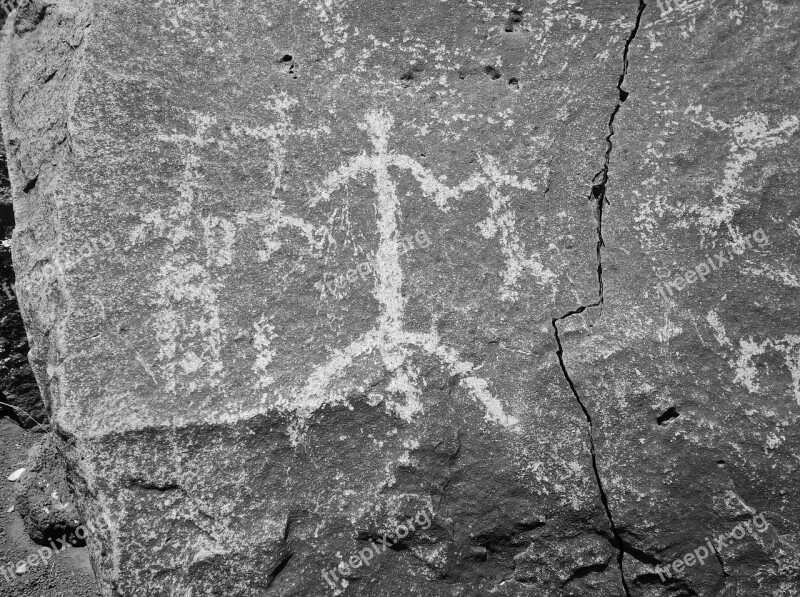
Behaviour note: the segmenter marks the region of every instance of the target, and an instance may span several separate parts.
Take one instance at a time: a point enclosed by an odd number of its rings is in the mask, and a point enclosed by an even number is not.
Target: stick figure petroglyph
[[[330,200],[332,194],[352,179],[369,174],[374,178],[379,244],[375,257],[375,296],[380,308],[377,327],[367,332],[343,349],[335,352],[327,361],[312,372],[305,385],[288,400],[282,397],[278,405],[293,409],[299,418],[298,427],[302,430],[306,419],[323,404],[345,400],[329,387],[357,358],[374,353],[379,355],[386,370],[394,376],[386,389],[405,396],[405,406],[394,405],[399,415],[409,418],[423,410],[419,399],[421,392],[416,382],[417,372],[410,363],[412,352],[419,351],[435,358],[445,365],[449,373],[460,377],[460,383],[486,410],[485,419],[515,429],[519,420],[506,414],[501,403],[490,391],[488,381],[473,374],[477,368],[473,363],[461,360],[457,352],[441,343],[435,331],[425,333],[406,331],[403,322],[405,300],[402,294],[403,275],[398,246],[398,221],[400,206],[396,186],[391,177],[390,167],[408,171],[420,184],[424,195],[432,198],[440,209],[448,210],[448,201],[492,182],[481,174],[475,174],[456,187],[448,187],[438,181],[433,174],[409,156],[397,154],[389,150],[388,141],[394,118],[384,111],[367,113],[364,129],[370,136],[374,150],[372,154],[363,153],[351,159],[327,177],[309,203],[309,208]]]
[[[538,253],[526,258],[526,248],[519,236],[516,225],[516,216],[510,205],[510,198],[499,191],[501,187],[507,186],[513,189],[535,191],[537,187],[529,180],[518,181],[517,177],[503,174],[499,168],[496,159],[490,156],[480,159],[482,168],[486,176],[484,183],[488,187],[491,204],[488,217],[478,225],[485,239],[500,236],[501,249],[506,261],[506,268],[503,274],[504,286],[501,292],[501,299],[514,301],[518,298],[517,285],[521,276],[526,269],[542,284],[550,283],[556,279],[555,274],[538,262]]]
[[[277,234],[282,229],[295,230],[306,240],[313,255],[322,248],[329,229],[287,212],[280,198],[288,138],[330,132],[325,128],[295,130],[290,123],[291,100],[277,96],[271,107],[279,115],[276,123],[266,127],[231,126],[221,141],[208,135],[216,119],[200,114],[193,114],[194,134],[160,135],[160,139],[181,146],[184,168],[178,187],[180,197],[175,205],[146,214],[129,239],[134,246],[150,235],[169,240],[156,288],[158,309],[154,322],[159,349],[155,371],[171,394],[219,386],[223,371],[221,352],[225,333],[221,326],[219,298],[227,268],[233,261],[235,244],[241,228],[254,225],[262,229],[266,250],[259,252],[259,261],[267,261],[280,243]],[[374,295],[380,311],[375,328],[358,337],[344,349],[337,350],[311,372],[305,383],[295,389],[270,395],[266,390],[276,382],[271,369],[280,332],[263,313],[254,321],[256,357],[253,367],[263,407],[292,411],[296,417],[295,430],[301,433],[309,416],[321,406],[346,399],[333,386],[347,383],[347,369],[363,356],[377,360],[390,377],[385,392],[404,398],[404,404],[386,402],[402,417],[409,419],[422,410],[419,375],[411,360],[415,353],[436,359],[451,375],[458,376],[460,386],[485,409],[486,420],[518,431],[518,418],[508,415],[499,399],[490,391],[489,382],[476,374],[480,367],[461,358],[457,351],[441,342],[436,332],[413,332],[404,328],[405,300],[402,293],[403,274],[398,243],[400,204],[391,169],[408,172],[440,210],[449,211],[451,201],[485,187],[491,201],[488,218],[478,225],[485,238],[499,238],[507,264],[503,299],[511,297],[523,269],[536,270],[517,232],[509,199],[498,189],[534,190],[532,182],[503,174],[491,155],[480,158],[481,169],[456,186],[447,186],[413,158],[391,151],[388,142],[394,118],[382,110],[369,112],[361,128],[369,135],[373,149],[349,160],[322,181],[307,205],[311,208],[326,202],[352,179],[370,176],[373,181],[379,241],[374,260]],[[266,169],[272,182],[265,208],[240,212],[228,219],[220,216],[202,216],[194,205],[202,190],[199,150],[216,142],[222,151],[237,147],[237,137],[264,140],[270,145],[270,161]],[[205,245],[205,256],[197,256],[197,243]],[[540,269],[540,279],[549,279],[550,272]]]
[[[156,337],[159,343],[158,367],[166,383],[165,391],[173,394],[181,390],[189,393],[206,385],[217,386],[222,368],[221,353],[222,335],[218,299],[219,283],[211,275],[210,268],[228,263],[231,254],[224,248],[233,233],[233,224],[221,218],[199,216],[194,209],[199,179],[200,160],[197,153],[200,148],[218,141],[205,135],[216,119],[194,112],[193,119],[195,134],[191,136],[178,133],[159,135],[159,140],[178,144],[184,151],[183,162],[184,168],[178,190],[181,197],[176,204],[165,210],[156,210],[143,217],[143,223],[134,229],[130,237],[131,244],[138,244],[150,233],[168,239],[164,262],[161,266],[156,286],[158,311],[154,318]],[[192,228],[199,223],[203,231],[206,249],[206,260],[188,258],[191,251],[181,251],[184,242],[190,242],[197,234]],[[200,316],[189,319],[176,307],[179,303],[196,306]]]
[[[286,138],[290,135],[317,135],[321,130],[292,129],[288,111],[296,101],[281,95],[272,98],[266,107],[277,114],[276,122],[266,127],[249,127],[235,124],[230,127],[230,136],[224,134],[222,139],[210,136],[209,131],[216,123],[216,118],[196,112],[190,116],[194,134],[174,133],[157,135],[158,140],[176,144],[182,149],[184,169],[178,186],[179,198],[175,205],[146,214],[130,236],[130,244],[137,245],[150,235],[168,240],[156,285],[158,311],[154,317],[154,327],[159,346],[158,367],[169,393],[190,392],[205,387],[218,387],[223,369],[221,354],[224,333],[220,321],[219,295],[227,267],[232,264],[237,231],[245,226],[255,225],[261,228],[265,249],[259,252],[259,260],[266,261],[281,244],[275,239],[282,228],[299,229],[306,238],[312,251],[321,247],[324,230],[300,219],[284,213],[284,205],[276,196],[281,187],[286,155]],[[267,206],[257,211],[237,213],[234,221],[215,215],[203,215],[195,208],[202,186],[199,149],[216,144],[224,152],[237,145],[236,138],[248,138],[266,141],[270,148],[267,170],[273,183]],[[268,362],[262,355],[255,367],[262,375],[261,387],[270,379],[263,370]],[[257,345],[268,353],[270,340],[266,337]],[[195,246],[198,242],[205,248],[205,258],[198,256]],[[267,324],[262,321],[263,333]]]

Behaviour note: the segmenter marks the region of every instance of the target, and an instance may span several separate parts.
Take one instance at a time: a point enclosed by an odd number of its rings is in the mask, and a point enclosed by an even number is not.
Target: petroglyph
[[[713,235],[721,225],[726,225],[735,243],[742,236],[732,225],[733,216],[747,202],[740,192],[746,167],[756,160],[759,150],[773,148],[788,141],[789,137],[797,131],[800,120],[794,115],[784,117],[778,124],[769,129],[769,118],[761,112],[751,112],[737,118],[730,124],[707,115],[704,122],[693,118],[692,122],[702,127],[716,131],[730,131],[732,136],[729,152],[729,157],[724,170],[724,180],[714,188],[714,197],[717,204],[711,207],[698,205],[690,206],[690,212],[699,215],[698,223],[704,235]],[[689,106],[686,111],[700,112],[702,107]]]
[[[502,174],[495,158],[488,156],[480,160],[486,178],[481,181],[488,187],[491,203],[488,217],[478,225],[483,236],[488,239],[499,236],[502,251],[506,261],[506,269],[503,274],[504,287],[501,293],[501,300],[513,301],[518,298],[517,284],[525,269],[541,284],[552,283],[557,276],[538,261],[539,255],[535,253],[526,258],[526,248],[517,231],[515,213],[510,205],[510,197],[501,193],[499,188],[506,186],[519,190],[536,191],[536,186],[529,180],[519,181],[517,177]]]
[[[718,344],[731,350],[735,353],[735,357],[727,359],[729,364],[735,372],[734,382],[744,386],[750,393],[758,391],[760,387],[758,382],[759,372],[753,362],[754,358],[765,353],[769,347],[783,355],[786,367],[791,376],[794,396],[800,406],[800,335],[790,334],[778,339],[772,339],[768,338],[758,342],[752,337],[739,339],[737,348],[730,339],[716,311],[711,310],[706,318],[713,330]]]
[[[501,403],[491,392],[487,381],[471,374],[477,369],[473,363],[461,360],[456,351],[441,344],[436,332],[420,333],[405,331],[403,323],[405,300],[402,293],[403,275],[398,244],[398,221],[401,211],[396,186],[391,177],[390,167],[409,171],[420,184],[423,194],[433,200],[441,210],[448,210],[450,201],[491,182],[502,182],[528,188],[509,177],[501,177],[493,162],[487,159],[488,168],[494,179],[476,173],[456,187],[449,187],[438,181],[434,175],[411,157],[393,153],[389,148],[389,136],[393,121],[392,116],[381,110],[367,113],[365,124],[360,127],[369,134],[374,150],[372,154],[363,153],[353,158],[327,177],[309,203],[310,208],[331,200],[332,194],[350,181],[367,173],[373,176],[380,241],[375,257],[375,296],[380,308],[377,327],[364,334],[344,349],[336,351],[325,363],[314,370],[304,387],[295,393],[290,400],[282,398],[279,406],[295,411],[299,419],[298,429],[302,430],[305,420],[323,404],[344,401],[344,396],[329,389],[335,379],[346,378],[346,370],[358,358],[376,352],[380,355],[383,365],[393,376],[387,389],[405,397],[405,405],[388,403],[398,414],[408,419],[422,411],[421,392],[416,381],[418,373],[410,362],[413,351],[419,350],[438,359],[452,375],[460,376],[460,385],[485,407],[487,420],[509,427],[515,427],[519,420],[506,414]],[[506,224],[506,235],[511,228],[511,224]],[[497,205],[495,211],[499,212],[503,205]]]
[[[170,393],[191,392],[203,387],[217,387],[223,372],[220,356],[224,333],[220,324],[219,294],[223,287],[224,269],[234,261],[237,235],[247,226],[259,226],[264,248],[257,252],[259,262],[267,262],[282,243],[277,233],[284,228],[298,231],[305,239],[312,254],[318,254],[330,234],[327,228],[286,212],[286,205],[277,197],[282,189],[289,134],[317,136],[328,129],[294,129],[288,112],[296,102],[278,96],[267,106],[278,115],[275,123],[268,126],[250,127],[239,124],[230,126],[230,136],[220,141],[207,135],[216,119],[200,114],[193,114],[194,135],[176,134],[159,136],[161,140],[179,144],[184,151],[184,171],[179,187],[180,199],[172,209],[149,213],[131,235],[131,244],[141,243],[148,236],[164,237],[170,241],[156,286],[159,311],[154,319],[155,334],[159,344],[158,369]],[[472,374],[480,367],[459,357],[455,350],[442,345],[436,333],[408,332],[403,325],[405,302],[402,292],[403,274],[400,259],[398,220],[402,210],[390,169],[409,172],[441,211],[450,211],[452,202],[471,192],[486,188],[490,202],[487,218],[476,225],[484,238],[498,240],[506,264],[500,295],[502,300],[517,300],[519,281],[527,270],[541,284],[551,282],[556,276],[537,261],[538,254],[527,255],[517,229],[510,196],[501,193],[501,188],[532,192],[537,189],[530,180],[504,174],[493,156],[480,157],[481,170],[454,187],[445,184],[413,158],[389,150],[389,138],[394,118],[385,112],[372,111],[360,127],[369,135],[374,153],[355,156],[325,178],[307,203],[309,209],[332,201],[332,195],[354,179],[369,175],[373,176],[379,241],[375,257],[375,285],[373,294],[380,308],[377,328],[359,337],[348,347],[332,354],[326,363],[316,368],[302,387],[278,397],[273,406],[297,413],[299,431],[307,418],[322,405],[345,400],[329,388],[334,380],[346,377],[346,371],[359,357],[377,354],[384,368],[393,376],[386,386],[387,393],[404,397],[402,403],[387,398],[387,405],[406,421],[423,411],[417,371],[411,362],[415,350],[438,359],[450,374],[460,376],[460,386],[486,409],[485,419],[514,429],[518,419],[507,414],[486,380]],[[271,184],[265,209],[237,213],[233,222],[219,216],[201,217],[194,208],[200,189],[198,149],[216,143],[222,149],[236,146],[236,139],[247,137],[264,141],[270,145],[270,160],[266,167]],[[254,323],[254,346],[257,353],[253,366],[258,390],[266,390],[276,381],[269,370],[276,353],[273,344],[280,334],[262,312]],[[201,238],[205,251],[205,262],[187,261],[181,244]],[[262,395],[263,404],[269,403],[269,395]]]
[[[258,225],[264,248],[258,252],[259,261],[266,262],[281,245],[277,233],[283,228],[295,228],[301,231],[312,252],[320,248],[326,231],[298,218],[284,213],[285,206],[276,196],[282,185],[282,174],[285,168],[287,135],[316,135],[328,129],[292,129],[288,111],[296,102],[283,95],[272,97],[265,107],[277,115],[276,123],[262,127],[250,127],[234,124],[230,128],[231,138],[224,134],[219,138],[208,136],[209,129],[218,123],[215,117],[193,112],[191,118],[194,134],[175,133],[158,135],[160,141],[178,144],[183,153],[183,173],[178,187],[179,199],[173,207],[148,213],[130,235],[130,244],[141,244],[147,237],[167,239],[165,258],[155,285],[157,312],[152,323],[159,346],[157,368],[169,393],[189,393],[205,387],[218,387],[223,369],[221,354],[224,332],[220,323],[219,294],[223,288],[226,267],[232,265],[237,234],[245,226]],[[195,207],[202,192],[202,179],[199,148],[215,145],[225,152],[236,146],[236,139],[244,137],[267,141],[270,147],[270,159],[266,167],[272,185],[266,207],[258,211],[237,213],[235,223],[223,217],[201,215]],[[259,388],[267,387],[270,379],[263,370],[270,361],[266,355],[268,340],[263,327],[258,345]],[[205,255],[204,261],[198,261],[192,244],[202,242]]]
[[[191,136],[179,133],[158,135],[158,140],[178,144],[182,151],[184,168],[178,189],[179,201],[167,210],[158,210],[143,216],[144,223],[136,227],[130,235],[131,244],[140,244],[148,235],[167,239],[164,262],[160,267],[156,286],[158,311],[154,318],[154,327],[159,346],[156,368],[165,382],[165,390],[170,393],[191,392],[206,386],[217,387],[222,369],[221,352],[222,334],[218,296],[220,285],[210,271],[213,267],[229,263],[231,256],[230,247],[235,230],[232,224],[223,218],[203,218],[194,210],[201,178],[198,149],[219,141],[212,137],[205,137],[209,129],[216,122],[216,118],[194,112],[191,117],[195,133]],[[200,235],[205,246],[205,262],[200,262],[184,244],[193,240]]]

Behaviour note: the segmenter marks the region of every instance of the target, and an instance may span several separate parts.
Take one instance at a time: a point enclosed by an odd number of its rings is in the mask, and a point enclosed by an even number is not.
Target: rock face
[[[46,408],[27,358],[29,347],[15,292],[15,279],[11,256],[10,241],[14,223],[11,204],[0,203],[0,273],[0,403],[0,413],[13,419],[24,428],[34,428],[47,423],[48,419]],[[2,185],[2,176],[0,172],[0,185]]]
[[[51,435],[46,436],[30,450],[24,474],[15,488],[15,506],[23,520],[29,537],[38,544],[46,546],[52,541],[56,541],[63,537],[65,542],[76,544],[81,542],[74,532],[79,525],[79,516],[73,501],[72,493],[66,482],[66,473],[63,458],[54,444],[57,440]]]
[[[726,2],[655,5],[619,0],[586,7],[566,0],[521,2],[383,2],[137,3],[34,0],[6,27],[3,122],[17,221],[13,245],[19,300],[32,342],[31,359],[85,522],[98,530],[86,539],[105,595],[628,595],[795,594],[798,584],[796,471],[800,333],[796,328],[798,206],[788,194],[797,176],[796,36],[800,10],[791,4]],[[726,264],[706,261],[747,233],[750,241]],[[733,530],[718,551],[697,549]]]
[[[702,566],[692,565],[666,579],[677,594],[791,595],[800,590],[800,490],[797,461],[800,402],[800,323],[798,316],[800,205],[795,198],[800,142],[797,77],[790,74],[798,62],[798,5],[764,3],[760,7],[709,2],[650,16],[630,49],[632,64],[624,85],[630,96],[615,120],[607,205],[604,211],[603,312],[569,320],[569,332],[561,331],[566,365],[577,391],[592,414],[598,465],[618,530],[632,558],[625,558],[627,579],[637,574],[636,558],[652,564],[672,562],[724,533],[728,542]],[[761,514],[771,526],[738,539],[737,526]],[[663,581],[659,578],[639,595],[662,595]]]
[[[0,403],[0,414],[8,416],[25,428],[34,428],[46,423],[48,419],[46,408],[27,358],[29,348],[26,333],[18,306],[15,289],[15,277],[12,265],[10,244],[14,223],[14,217],[11,196],[11,186],[8,177],[5,148],[0,146]],[[6,19],[0,13],[0,24]]]

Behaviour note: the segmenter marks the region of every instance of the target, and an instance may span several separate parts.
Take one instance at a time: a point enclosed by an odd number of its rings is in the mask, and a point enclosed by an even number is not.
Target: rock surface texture
[[[43,427],[47,422],[48,417],[46,409],[27,357],[29,349],[26,333],[15,293],[15,278],[12,262],[10,245],[14,222],[11,193],[11,187],[8,174],[5,147],[0,143],[0,415],[9,417],[25,428]],[[0,24],[6,20],[0,12]]]
[[[534,596],[799,595],[800,589],[798,434],[800,379],[798,148],[798,3],[789,1],[699,0],[684,2],[527,0],[515,5],[493,0],[308,0],[244,3],[35,0],[18,11],[4,29],[2,118],[17,225],[12,243],[19,301],[31,341],[31,360],[84,522],[94,530],[86,540],[103,595],[295,595]]]

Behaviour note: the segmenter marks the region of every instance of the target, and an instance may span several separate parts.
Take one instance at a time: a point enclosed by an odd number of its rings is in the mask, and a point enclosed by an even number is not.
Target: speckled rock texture
[[[57,450],[56,444],[58,439],[49,433],[29,451],[24,473],[15,487],[15,508],[22,519],[28,536],[38,544],[47,546],[49,542],[64,537],[66,541],[76,544],[81,542],[74,534],[80,523],[72,492],[66,481],[66,471],[63,457]]]
[[[527,0],[516,5],[492,0],[208,2],[32,1],[4,28],[2,119],[17,221],[13,244],[19,301],[31,341],[32,362],[83,519],[97,531],[86,538],[103,595],[617,596],[798,595],[798,437],[793,431],[800,413],[800,325],[796,312],[800,206],[791,193],[798,185],[797,53],[800,6],[793,2]]]
[[[14,223],[10,183],[8,176],[5,147],[0,143],[0,415],[9,417],[23,427],[29,429],[35,428],[40,429],[48,422],[48,416],[45,405],[27,358],[29,347],[26,332],[20,312],[15,291],[15,274],[12,266],[11,247],[11,239]],[[0,24],[5,20],[0,12]]]

